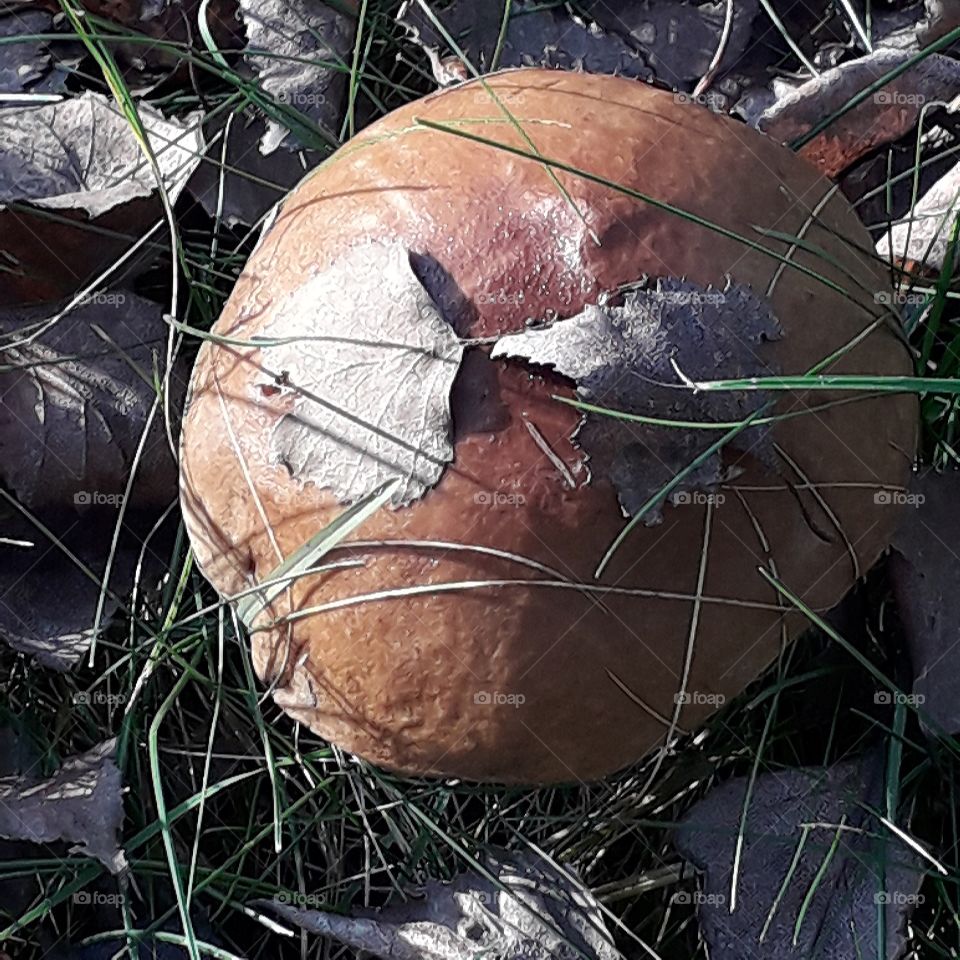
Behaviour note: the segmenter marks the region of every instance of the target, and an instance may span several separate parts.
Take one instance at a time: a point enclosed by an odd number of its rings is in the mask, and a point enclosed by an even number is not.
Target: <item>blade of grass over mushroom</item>
[[[594,242],[599,245],[599,238],[587,223],[584,215],[567,189],[560,181],[550,162],[543,157],[524,127],[508,108],[483,76],[476,68],[424,0],[414,0],[467,69],[471,72],[497,107],[527,145],[533,158],[539,160],[544,166],[551,180],[570,207],[587,228]],[[504,14],[504,29],[509,18],[509,2]]]
[[[236,606],[237,614],[246,627],[252,631],[256,619],[289,585],[290,580],[307,574],[318,561],[388,502],[401,480],[396,478],[385,483],[368,495],[342,512],[337,518],[299,548],[274,569],[267,578],[272,584],[239,601]]]
[[[718,452],[729,442],[750,426],[774,405],[768,401],[710,445],[684,468],[676,473],[671,480],[645,502],[631,518],[608,548],[597,567],[594,575],[598,580],[603,574],[616,552],[630,534],[648,513],[664,501],[669,494],[681,484],[685,478]]]
[[[529,152],[502,142],[460,129],[455,123],[442,123],[419,117],[415,121],[418,125],[500,150],[516,156],[535,161],[603,186],[710,230],[729,239],[734,240],[755,251],[771,258],[814,279],[828,288],[863,307],[847,289],[814,270],[781,253],[743,235],[677,206],[560,160]]]
[[[960,38],[960,26],[952,30],[879,78],[854,96],[838,110],[824,118],[803,135],[790,143],[791,149],[798,150],[814,139],[837,120],[879,91],[891,81],[931,55],[949,47]]]

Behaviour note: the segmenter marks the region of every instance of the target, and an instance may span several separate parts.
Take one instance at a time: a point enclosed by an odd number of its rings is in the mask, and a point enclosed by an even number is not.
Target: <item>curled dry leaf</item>
[[[0,779],[0,837],[37,843],[66,842],[74,845],[71,850],[81,852],[100,861],[114,874],[126,869],[126,859],[118,841],[123,819],[121,774],[114,761],[115,741],[110,739],[81,755],[66,760],[54,776],[44,779],[24,775]]]
[[[731,378],[768,375],[776,372],[756,352],[762,342],[781,338],[781,329],[767,302],[744,287],[732,285],[725,290],[703,288],[686,281],[670,278],[657,281],[653,289],[628,291],[622,305],[589,305],[578,315],[542,328],[500,338],[491,357],[520,357],[538,365],[547,365],[575,381],[582,400],[617,411],[667,419],[703,422],[735,422],[746,418],[769,399],[763,392],[706,394],[691,390],[681,379],[711,379],[719,367]],[[613,480],[625,515],[633,515],[716,440],[702,431],[670,429],[589,413],[575,436],[588,455],[591,471],[605,474]],[[712,490],[726,478],[719,451],[693,470],[673,492],[674,499],[695,490]],[[742,431],[733,445],[773,461],[773,449],[765,450],[765,427]],[[647,511],[645,523],[660,521],[660,507]]]
[[[623,960],[604,925],[599,905],[570,869],[560,870],[543,857],[502,851],[486,857],[483,866],[488,875],[472,871],[459,874],[450,883],[430,882],[416,900],[360,916],[351,917],[290,906],[281,898],[255,903],[307,931],[333,938],[349,946],[391,960],[469,960],[476,957],[497,957],[503,960],[572,960],[588,957],[598,960]]]
[[[0,255],[5,277],[0,305],[50,300],[71,294],[115,262],[162,216],[155,174],[131,126],[115,104],[99,94],[88,93],[56,104],[0,109]],[[167,120],[142,104],[138,111],[170,199],[176,198],[199,159],[201,144],[199,128]]]
[[[755,780],[746,814],[736,880],[736,904],[731,899],[740,823],[749,779],[741,777],[716,788],[691,810],[674,838],[678,849],[704,873],[702,890],[697,896],[701,926],[712,960],[744,960],[761,957],[771,960],[849,960],[854,957],[896,958],[904,947],[906,917],[912,909],[922,877],[919,859],[868,810],[883,808],[885,766],[882,753],[876,749],[853,761],[822,768],[805,768],[765,774]],[[878,953],[878,932],[882,918],[887,950]],[[674,901],[690,903],[693,897],[680,892]]]
[[[280,313],[282,324],[264,329],[264,337],[277,343],[265,349],[265,364],[279,377],[254,386],[263,396],[290,392],[289,411],[279,421],[271,437],[272,458],[286,466],[294,478],[334,490],[341,501],[354,502],[394,477],[402,480],[392,500],[396,506],[419,498],[440,479],[444,466],[452,460],[450,391],[464,351],[451,327],[445,322],[410,266],[409,254],[401,244],[377,243],[353,248],[330,270],[319,273],[289,295]],[[329,322],[322,337],[315,337],[315,317],[319,311]],[[358,275],[377,276],[377,283],[367,286],[353,282]]]
[[[958,627],[960,623],[960,599],[956,587],[958,518],[956,509],[960,492],[960,472],[949,471],[941,474],[930,472],[915,479],[908,496],[914,509],[905,512],[904,521],[894,539],[890,567],[892,580],[914,673],[913,694],[919,706],[921,720],[936,731],[951,734],[960,731],[960,670],[957,659]]]
[[[346,59],[352,47],[355,20],[331,5],[317,0],[239,0],[248,39],[244,57],[258,75],[260,84],[277,102],[306,117],[335,139],[342,109],[348,71]],[[282,145],[290,149],[318,144],[318,135],[310,132],[309,127],[298,128],[291,117],[291,129],[271,119],[259,146],[263,154],[270,154]]]
[[[904,265],[911,271],[917,266],[938,272],[943,266],[956,219],[960,212],[960,163],[951,169],[932,186],[914,206],[907,216],[892,226],[891,230],[878,241],[876,248],[878,253],[884,260],[891,260]]]
[[[605,73],[652,80],[654,75],[638,52],[615,33],[605,31],[562,8],[542,9],[530,3],[512,3],[510,17],[497,63],[498,67],[540,66],[548,68],[584,70],[591,73]],[[433,13],[476,69],[484,73],[491,68],[498,43],[502,18],[502,4],[457,1],[442,11]],[[469,72],[456,55],[440,62],[439,52],[454,54],[443,35],[416,0],[407,0],[397,17],[408,30],[412,39],[423,47],[431,59],[436,79],[442,84],[466,78]]]
[[[799,151],[828,176],[837,177],[859,159],[878,147],[896,140],[914,128],[923,106],[937,100],[950,100],[960,94],[960,64],[951,58],[934,54],[917,63],[843,115],[802,147]],[[910,51],[878,48],[871,54],[842,64],[790,91],[762,114],[757,123],[759,130],[780,141],[789,143],[804,136],[826,117],[841,109],[852,98],[912,57]]]

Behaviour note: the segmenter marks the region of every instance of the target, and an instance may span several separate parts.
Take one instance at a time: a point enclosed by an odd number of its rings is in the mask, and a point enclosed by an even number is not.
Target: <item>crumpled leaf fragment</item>
[[[115,740],[107,740],[83,754],[67,759],[53,777],[40,779],[25,775],[0,779],[0,837],[39,843],[63,841],[73,844],[71,852],[78,851],[97,859],[115,875],[127,868],[127,861],[117,839],[123,823],[122,776],[114,761]]]
[[[531,66],[618,75],[651,81],[654,75],[637,51],[615,33],[607,32],[560,7],[544,9],[524,2],[514,2],[497,65],[501,68]],[[494,3],[478,3],[457,0],[445,9],[434,13],[474,67],[484,73],[491,69],[501,27],[502,6]],[[444,37],[416,0],[406,0],[397,17],[430,57],[436,79],[442,84],[471,76],[448,45]],[[451,55],[446,61],[439,60],[440,50]]]
[[[639,50],[660,81],[675,87],[686,87],[706,74],[720,44],[726,13],[725,0],[698,4],[677,2],[673,0],[594,0],[586,5],[586,11],[603,29],[618,33]],[[717,71],[721,73],[740,60],[751,38],[753,22],[759,11],[758,0],[738,0],[734,5],[732,24]]]
[[[960,212],[960,164],[953,167],[922,196],[904,218],[892,226],[889,232],[879,240],[876,246],[877,253],[885,260],[891,259],[902,264],[915,264],[937,272],[943,267],[955,221]]]
[[[477,957],[496,957],[502,960],[571,960],[585,956],[601,960],[623,960],[605,927],[598,903],[569,870],[559,870],[540,856],[499,851],[484,858],[483,867],[498,880],[497,884],[478,872],[462,872],[449,883],[429,882],[417,900],[352,917],[315,910],[299,909],[278,899],[255,903],[309,932],[337,939],[348,946],[391,960],[466,960]]]
[[[850,960],[855,957],[878,957],[878,924],[882,915],[886,934],[885,960],[899,956],[905,944],[905,920],[914,907],[923,874],[920,860],[864,807],[883,809],[885,763],[882,752],[873,749],[857,760],[827,767],[786,770],[761,775],[755,781],[747,812],[737,876],[736,909],[731,912],[731,888],[738,836],[748,778],[738,778],[714,789],[690,811],[675,835],[676,847],[703,872],[702,888],[695,898],[682,892],[674,898],[679,902],[698,902],[701,927],[712,960],[742,960],[761,956],[770,960]]]
[[[769,375],[773,370],[762,358],[761,343],[782,336],[779,324],[766,302],[744,287],[731,284],[726,290],[706,289],[687,281],[667,277],[651,288],[629,290],[620,304],[589,305],[575,317],[499,339],[491,353],[491,358],[522,358],[534,364],[547,365],[575,381],[581,400],[618,411],[674,420],[729,422],[742,420],[769,399],[760,392],[698,393],[683,384],[680,374],[693,380]],[[591,472],[611,478],[625,513],[632,516],[716,439],[699,431],[642,424],[588,412],[575,438],[588,455]],[[673,499],[689,491],[713,488],[725,478],[722,457],[718,451],[688,475],[672,493]],[[730,444],[763,456],[766,427],[748,427]],[[661,520],[661,510],[650,509],[643,520],[650,525]]]
[[[156,396],[153,380],[164,369],[168,328],[159,305],[123,290],[98,293],[51,324],[60,312],[49,306],[0,311],[0,479],[26,507],[66,511],[115,504],[121,499]],[[139,478],[132,489],[130,507],[164,507],[176,497],[176,466],[164,434],[162,408],[156,413],[140,458]],[[170,381],[174,406],[184,390],[182,370],[176,367]]]
[[[960,64],[951,58],[935,53],[920,61],[843,115],[802,147],[799,152],[816,165],[827,177],[837,177],[860,158],[878,147],[896,140],[914,128],[924,105],[936,100],[949,100],[960,95]],[[781,142],[789,143],[802,137],[826,117],[841,109],[849,100],[910,58],[910,50],[880,48],[865,56],[843,63],[793,89],[762,113],[757,123],[758,129]]]
[[[354,502],[391,479],[401,478],[391,503],[402,506],[418,498],[438,481],[446,464],[452,459],[450,392],[464,349],[412,270],[407,249],[396,243],[373,243],[352,248],[328,268],[307,279],[274,310],[275,320],[262,331],[264,340],[285,341],[263,348],[263,365],[280,378],[259,384],[257,402],[266,402],[279,387],[288,410],[271,433],[271,450],[277,462],[285,464],[295,479],[331,489],[342,502]],[[323,338],[315,337],[318,316],[323,317]]]
[[[915,478],[909,493],[911,509],[904,510],[902,523],[893,540],[893,551],[890,558],[890,573],[914,674],[912,693],[918,706],[921,722],[929,729],[949,734],[960,732],[960,664],[958,660],[958,625],[960,621],[960,598],[956,586],[956,533],[960,533],[960,518],[957,514],[957,505],[960,500],[960,472],[952,470],[941,473],[929,472]]]
[[[3,305],[56,299],[81,289],[84,283],[116,262],[162,215],[155,176],[127,119],[113,102],[98,94],[88,93],[56,103],[0,109],[0,258],[5,276],[0,301]],[[175,200],[201,155],[200,128],[167,120],[142,103],[138,110],[171,201]]]
[[[19,14],[3,15],[0,9],[0,94],[49,91],[60,86],[53,77],[50,83],[44,82],[50,62],[50,58],[45,41],[30,38],[17,42],[9,42],[9,38],[20,36],[27,38],[37,34],[49,33],[52,28],[52,18],[49,13],[36,10],[26,10]]]
[[[262,88],[279,102],[293,108],[335,137],[346,88],[348,55],[352,48],[355,20],[321,0],[238,0],[248,37],[245,59],[257,73]],[[262,154],[270,154],[282,145],[289,149],[312,145],[271,118],[260,144]]]

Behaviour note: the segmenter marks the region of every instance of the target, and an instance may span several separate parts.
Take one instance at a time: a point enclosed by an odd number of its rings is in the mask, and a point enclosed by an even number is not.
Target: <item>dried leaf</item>
[[[429,882],[419,899],[358,918],[292,907],[282,897],[256,903],[305,930],[333,938],[351,947],[394,960],[470,960],[477,957],[497,957],[506,960],[574,960],[585,956],[599,960],[622,960],[604,926],[599,906],[590,893],[575,879],[540,857],[502,852],[487,857],[483,867],[498,880],[498,884],[475,872],[460,873],[451,883]]]
[[[698,902],[701,925],[712,960],[744,960],[758,956],[771,960],[850,960],[855,957],[896,957],[904,947],[906,917],[918,901],[917,893],[922,877],[919,858],[882,826],[865,807],[883,808],[884,764],[881,752],[872,750],[856,762],[764,774],[755,781],[745,822],[737,878],[735,908],[730,898],[739,827],[748,781],[742,777],[718,787],[692,809],[676,834],[676,845],[704,874],[702,890],[695,895],[677,893],[675,902]],[[881,917],[886,935],[886,951],[879,953],[878,938]]]
[[[392,501],[396,506],[417,499],[438,481],[446,464],[452,459],[450,391],[464,351],[453,330],[443,319],[410,266],[409,253],[399,244],[380,243],[354,247],[331,266],[301,284],[273,314],[278,319],[262,333],[266,340],[294,339],[264,348],[264,365],[281,379],[260,384],[260,403],[280,388],[289,407],[270,437],[273,455],[297,480],[332,489],[342,502],[356,501],[395,477],[401,479]],[[317,315],[324,316],[324,338],[314,337]]]
[[[939,271],[944,263],[955,221],[960,213],[960,163],[951,169],[942,177],[921,197],[907,216],[893,226],[889,232],[876,245],[877,253],[885,260],[891,259],[901,263],[919,264],[930,270]]]
[[[98,294],[51,324],[58,312],[48,307],[0,312],[0,478],[25,506],[73,512],[77,508],[118,503],[126,488],[130,470],[157,395],[154,383],[155,371],[163,370],[168,329],[159,305],[121,290]],[[175,464],[163,432],[163,413],[153,416],[153,427],[141,456],[140,481],[134,485],[130,507],[164,507],[176,497]],[[172,379],[175,400],[183,388],[178,369]]]
[[[352,48],[354,29],[353,19],[319,0],[238,0],[249,39],[244,58],[258,74],[260,85],[279,102],[293,108],[336,137],[346,86],[346,59]],[[270,154],[282,145],[290,149],[308,145],[280,123],[270,119],[260,145],[262,154]]]
[[[698,5],[665,0],[595,0],[587,5],[586,12],[607,30],[619,33],[641,52],[659,80],[675,87],[684,87],[705,75],[720,45],[726,13],[726,3],[722,0]],[[737,0],[733,8],[733,20],[717,71],[721,72],[742,58],[751,37],[752,25],[759,10],[758,0]]]
[[[26,776],[0,778],[0,836],[37,843],[64,841],[76,845],[71,849],[97,859],[116,875],[127,867],[126,859],[117,842],[123,819],[121,774],[113,760],[115,741],[109,740],[78,756],[68,759],[53,777],[42,780]]]
[[[616,34],[607,32],[562,9],[542,9],[523,3],[514,3],[498,62],[499,68],[533,66],[611,74],[653,80],[653,74],[636,51]],[[490,69],[498,42],[503,5],[458,1],[435,15],[474,67],[483,73]],[[407,0],[397,18],[408,30],[412,38],[426,50],[432,61],[436,78],[442,84],[451,80],[466,79],[468,73],[455,56],[441,64],[438,59],[439,51],[453,54],[444,37],[416,0]]]
[[[53,89],[51,85],[39,83],[46,76],[50,61],[45,41],[34,39],[25,39],[19,42],[7,42],[8,38],[48,33],[52,28],[52,17],[47,13],[35,10],[28,10],[18,15],[0,16],[0,102],[3,94]]]
[[[0,109],[0,260],[5,276],[0,305],[58,299],[79,290],[86,281],[109,267],[162,216],[154,174],[128,121],[116,105],[101,95],[88,93],[80,97],[41,106]],[[138,109],[170,199],[175,199],[200,157],[200,131],[166,120],[143,104]]]
[[[680,374],[695,381],[769,374],[771,370],[756,350],[765,341],[781,337],[780,326],[766,303],[745,287],[732,285],[722,292],[671,278],[658,281],[654,288],[627,292],[621,305],[588,306],[581,314],[545,327],[499,338],[491,357],[519,357],[536,364],[548,365],[574,380],[581,400],[618,411],[674,420],[733,422],[744,418],[767,401],[765,396],[733,392],[701,394],[683,385]],[[704,432],[633,423],[589,412],[575,438],[589,456],[591,470],[609,477],[616,487],[625,514],[632,515],[715,440]],[[693,471],[672,494],[674,498],[696,489],[710,489],[725,479],[719,452]],[[748,442],[754,455],[761,455],[765,427],[752,427],[740,434],[737,443]],[[644,517],[646,523],[658,522],[661,512],[652,509]]]
[[[960,500],[960,472],[949,471],[942,473],[931,472],[916,478],[907,497],[913,509],[905,511],[904,520],[894,539],[890,566],[891,576],[914,673],[912,697],[920,709],[921,720],[937,730],[950,734],[960,731],[960,668],[957,660],[958,626],[960,622],[960,597],[956,585],[957,557],[955,548],[960,532],[957,504]]]
[[[960,94],[960,64],[948,57],[934,54],[920,61],[843,115],[801,148],[799,152],[813,162],[826,176],[837,177],[860,158],[878,147],[896,140],[914,128],[924,105],[935,100],[949,100]],[[849,100],[910,58],[911,51],[879,48],[872,53],[830,69],[789,92],[760,116],[757,126],[761,131],[778,140],[788,143],[804,136],[826,117],[841,109]]]

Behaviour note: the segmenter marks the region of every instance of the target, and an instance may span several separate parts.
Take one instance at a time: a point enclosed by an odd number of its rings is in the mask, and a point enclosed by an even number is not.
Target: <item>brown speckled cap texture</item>
[[[913,396],[778,392],[775,413],[797,413],[770,426],[762,455],[747,442],[723,449],[723,482],[683,503],[664,503],[660,523],[639,523],[596,580],[598,561],[627,522],[611,477],[591,468],[575,438],[582,412],[553,398],[575,396],[574,381],[521,358],[491,359],[489,340],[466,346],[450,393],[452,457],[434,486],[405,506],[381,508],[323,561],[357,561],[302,578],[278,598],[252,634],[255,667],[286,711],[322,736],[375,763],[401,772],[527,783],[587,780],[617,771],[663,743],[672,722],[689,731],[753,680],[806,624],[759,571],[763,567],[817,611],[833,606],[885,549],[898,517],[887,491],[907,483],[915,442],[917,405]],[[782,335],[752,346],[768,369],[800,375],[874,324],[889,282],[865,231],[840,194],[805,161],[748,128],[633,80],[531,69],[491,75],[486,81],[541,154],[721,226],[725,234],[608,186],[513,153],[421,125],[431,120],[529,153],[530,146],[481,83],[468,83],[405,106],[361,132],[292,192],[240,279],[214,331],[231,342],[205,342],[197,360],[182,441],[182,505],[199,566],[223,596],[250,589],[346,508],[330,489],[304,478],[278,459],[271,438],[297,398],[282,382],[269,388],[270,347],[247,347],[242,341],[284,330],[288,298],[365,244],[401,244],[443,318],[462,340],[516,333],[532,320],[570,317],[640,278],[681,278],[704,289],[747,288],[771,309]],[[908,375],[911,358],[890,326],[880,321],[829,372]],[[285,613],[333,603],[335,607],[270,628]],[[372,268],[349,282],[373,287],[382,281]],[[316,310],[316,334],[324,334],[324,310]]]

